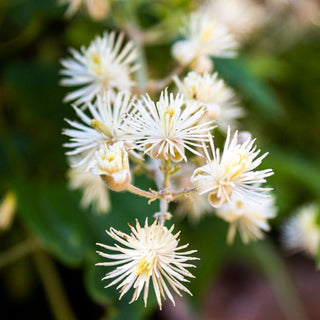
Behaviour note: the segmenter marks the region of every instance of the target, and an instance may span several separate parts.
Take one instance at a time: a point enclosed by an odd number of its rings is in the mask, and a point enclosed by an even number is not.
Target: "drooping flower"
[[[194,147],[201,146],[201,142],[207,140],[207,134],[209,130],[213,128],[209,122],[199,124],[199,121],[207,110],[196,101],[185,101],[181,94],[174,96],[172,93],[168,94],[167,90],[161,92],[160,100],[155,103],[148,95],[144,96],[134,104],[135,108],[128,120],[128,126],[132,128],[128,130],[135,139],[137,147],[141,149],[153,158],[158,159],[172,160],[179,163],[183,158],[186,162],[185,149],[189,150],[195,154],[199,154]]]
[[[210,57],[214,56],[219,57],[233,57],[236,53],[237,43],[224,26],[215,21],[208,15],[197,12],[192,15],[185,24],[183,34],[185,39],[175,42],[172,48],[173,57],[183,66],[189,66],[191,69],[201,73],[204,72],[210,72],[213,66]]]
[[[243,40],[256,31],[266,22],[268,14],[266,13],[266,9],[255,1],[249,0],[217,0],[213,1],[206,1],[200,10],[204,14],[208,14],[213,19],[221,24],[239,41]]]
[[[132,106],[131,96],[129,92],[120,92],[112,99],[112,94],[109,90],[105,95],[96,97],[97,99],[94,104],[88,103],[87,105],[91,116],[89,116],[79,108],[74,106],[77,115],[80,119],[82,123],[75,121],[66,120],[72,128],[63,130],[63,134],[64,134],[70,137],[70,142],[64,144],[64,146],[72,149],[65,154],[70,156],[79,155],[79,161],[74,165],[85,165],[90,161],[101,144],[113,144],[118,141],[126,140],[126,146],[130,149],[130,142],[126,134],[125,115],[131,110]]]
[[[215,120],[219,128],[224,131],[227,131],[228,126],[235,127],[237,118],[243,116],[243,109],[237,106],[239,102],[235,94],[231,88],[227,87],[224,81],[218,78],[218,74],[216,73],[212,74],[206,73],[202,75],[192,71],[188,73],[186,77],[181,81],[177,76],[174,79],[179,91],[183,93],[185,99],[198,101],[205,105],[207,111],[204,117],[204,120]]]
[[[81,87],[70,93],[64,99],[65,102],[74,101],[78,104],[85,103],[91,101],[105,90],[109,90],[112,92],[130,89],[134,83],[131,78],[131,73],[137,69],[135,62],[137,56],[137,52],[134,45],[130,40],[124,47],[123,44],[124,33],[117,36],[115,32],[109,33],[105,32],[102,37],[99,36],[94,39],[87,48],[82,47],[80,51],[73,49],[69,50],[73,57],[62,59],[61,63],[63,67],[61,74],[65,77],[61,80],[61,84],[65,86],[74,86]]]
[[[293,251],[304,251],[313,257],[317,254],[320,242],[320,228],[316,221],[317,215],[319,211],[319,205],[313,203],[311,204],[302,206],[296,210],[291,218],[284,224],[283,229],[283,233],[282,240],[286,248]]]
[[[267,181],[265,179],[273,174],[272,168],[258,171],[253,170],[259,166],[268,153],[266,153],[257,158],[260,152],[254,145],[255,140],[248,139],[240,145],[238,138],[237,132],[232,136],[229,128],[222,155],[219,148],[215,148],[212,137],[210,135],[210,143],[212,159],[205,148],[207,164],[196,169],[193,174],[191,179],[194,185],[198,190],[200,195],[208,193],[208,200],[213,207],[217,208],[230,199],[232,194],[240,199],[250,199],[255,200],[261,198],[269,198],[267,192],[272,189],[262,187],[259,185]]]
[[[216,214],[221,218],[230,223],[227,239],[227,243],[232,243],[234,239],[237,230],[238,228],[242,241],[245,243],[262,239],[264,235],[263,231],[269,231],[270,227],[267,220],[275,216],[275,210],[272,198],[257,199],[257,201],[253,201],[242,197],[238,199],[236,196],[232,196],[229,202],[224,203],[221,207],[216,210]]]
[[[196,250],[186,251],[181,251],[189,246],[188,244],[180,246],[178,238],[180,231],[174,235],[172,233],[174,225],[169,230],[156,220],[150,227],[146,218],[144,227],[142,228],[136,219],[136,227],[129,225],[132,232],[127,234],[112,228],[107,233],[110,237],[119,242],[122,246],[116,244],[112,246],[97,243],[101,247],[112,252],[120,252],[115,254],[102,252],[96,252],[101,256],[110,260],[107,262],[98,263],[99,266],[117,266],[116,269],[108,273],[102,280],[110,279],[114,279],[107,287],[118,284],[117,288],[121,291],[120,300],[131,288],[135,289],[130,303],[137,301],[143,289],[143,298],[146,307],[151,279],[160,310],[162,306],[162,299],[168,298],[175,304],[170,288],[176,293],[181,296],[181,290],[191,295],[190,291],[181,283],[190,282],[184,277],[194,277],[187,269],[195,266],[187,262],[191,260],[198,260],[198,258],[189,256],[197,251]]]
[[[93,209],[97,213],[107,213],[110,208],[110,202],[108,190],[105,184],[102,179],[98,176],[86,171],[84,166],[71,167],[68,171],[67,175],[69,179],[69,187],[72,189],[77,189],[81,190],[83,194],[81,200],[81,205],[83,208],[87,208],[92,204]]]
[[[99,175],[105,182],[109,188],[115,191],[120,191],[124,189],[130,182],[131,177],[129,165],[128,154],[124,147],[124,143],[120,141],[114,144],[110,145],[105,144],[101,144],[99,148],[95,153],[95,155],[88,165],[87,169],[95,175]]]

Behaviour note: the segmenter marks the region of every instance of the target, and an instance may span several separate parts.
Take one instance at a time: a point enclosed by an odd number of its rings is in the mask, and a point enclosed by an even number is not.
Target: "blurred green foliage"
[[[105,23],[92,22],[82,14],[70,20],[64,18],[64,8],[57,5],[56,0],[2,0],[0,4],[0,113],[0,171],[1,177],[0,194],[4,195],[7,190],[14,190],[17,195],[17,217],[11,229],[0,234],[1,240],[0,250],[4,251],[14,244],[21,242],[31,235],[39,240],[42,246],[55,260],[70,268],[83,269],[83,279],[87,292],[96,303],[107,307],[113,318],[123,319],[123,314],[130,313],[133,320],[149,316],[153,309],[145,309],[141,301],[128,305],[128,297],[118,303],[118,292],[113,288],[104,289],[101,280],[106,271],[93,265],[100,260],[95,253],[95,242],[110,242],[104,231],[113,225],[124,231],[128,230],[127,222],[133,223],[136,217],[142,222],[145,216],[151,217],[157,209],[155,204],[147,205],[146,201],[125,193],[112,193],[112,211],[107,215],[99,216],[79,207],[81,193],[68,190],[65,174],[67,166],[62,145],[67,139],[60,133],[65,124],[63,118],[73,118],[73,112],[69,106],[61,103],[67,89],[59,87],[59,60],[66,55],[68,47],[85,45],[98,33],[113,26],[130,12],[139,12],[137,21],[145,28],[164,28],[169,31],[146,49],[150,76],[159,77],[170,71],[174,63],[170,57],[170,42],[179,36],[176,29],[180,15],[192,9],[192,1],[183,0],[169,1],[135,1],[118,11]],[[320,33],[312,30],[293,45],[282,51],[270,50],[276,43],[268,47],[261,45],[248,45],[236,60],[215,59],[214,63],[217,71],[240,95],[248,112],[240,127],[252,132],[262,150],[271,152],[262,166],[273,168],[275,174],[268,182],[273,188],[279,210],[279,216],[271,222],[275,231],[270,236],[278,251],[278,231],[283,220],[300,204],[320,199],[320,110],[319,106],[320,96],[319,84],[320,72],[319,54],[320,48]],[[188,225],[186,220],[178,220],[176,230],[182,229],[182,241],[190,243],[190,247],[199,251],[200,260],[190,287],[194,295],[194,308],[201,308],[203,298],[214,276],[228,259],[245,259],[253,261],[257,251],[238,243],[229,248],[225,242],[227,225],[211,215],[206,217],[197,225]],[[18,263],[16,267],[4,268],[0,275],[4,277],[18,277],[28,281],[27,271],[29,267],[22,267],[17,271]],[[151,182],[139,177],[137,183],[149,187]],[[269,43],[276,41],[269,35]],[[150,307],[156,303],[150,299]],[[119,7],[125,2],[119,1]]]

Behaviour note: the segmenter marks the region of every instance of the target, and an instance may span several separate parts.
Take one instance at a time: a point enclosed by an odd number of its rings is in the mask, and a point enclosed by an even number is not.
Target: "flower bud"
[[[115,191],[120,191],[126,188],[126,186],[130,183],[131,177],[130,173],[128,155],[126,150],[125,150],[123,142],[118,142],[112,145],[102,144],[99,149],[95,154],[95,157],[89,165],[88,169],[92,171],[93,174],[100,175],[109,188]]]

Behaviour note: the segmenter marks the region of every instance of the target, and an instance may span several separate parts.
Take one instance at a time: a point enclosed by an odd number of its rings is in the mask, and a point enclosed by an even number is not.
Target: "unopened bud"
[[[129,166],[129,163],[127,151],[124,148],[123,142],[118,142],[112,145],[102,144],[99,149],[95,154],[93,161],[89,165],[89,169],[93,174],[100,175],[109,188],[115,191],[120,191],[126,188],[126,186],[130,183],[131,177]]]

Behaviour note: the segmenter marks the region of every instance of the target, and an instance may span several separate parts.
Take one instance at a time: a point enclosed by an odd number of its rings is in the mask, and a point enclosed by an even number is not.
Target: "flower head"
[[[319,205],[315,204],[309,204],[297,209],[292,217],[284,224],[283,231],[283,235],[282,239],[285,246],[289,249],[295,251],[306,251],[309,255],[314,256],[317,254],[320,242],[320,227],[316,223],[316,218],[319,211]]]
[[[81,201],[81,207],[86,208],[92,205],[95,212],[100,213],[107,213],[110,208],[110,203],[108,190],[105,184],[102,179],[98,176],[86,171],[84,166],[79,166],[75,167],[71,167],[68,171],[67,175],[69,179],[69,187],[72,189],[80,189],[83,193]]]
[[[182,95],[178,94],[175,98],[171,92],[170,96],[167,91],[162,91],[158,102],[153,102],[148,95],[143,96],[142,99],[137,101],[132,115],[128,120],[128,126],[131,127],[130,133],[135,138],[137,147],[143,150],[153,158],[158,159],[170,159],[179,163],[183,158],[186,162],[185,149],[197,154],[199,154],[194,147],[201,146],[201,142],[206,140],[207,132],[211,129],[210,122],[199,124],[199,121],[205,113],[205,108],[195,101],[185,101]]]
[[[130,181],[131,177],[129,166],[128,154],[124,147],[124,143],[122,141],[114,144],[113,145],[101,144],[99,148],[95,153],[94,157],[89,164],[88,168],[93,174],[98,175],[104,180],[110,189],[117,191],[121,191],[127,186]]]
[[[125,115],[132,107],[130,92],[119,92],[112,101],[112,94],[109,90],[104,96],[98,96],[94,104],[88,103],[87,105],[89,110],[90,116],[76,106],[74,106],[77,115],[80,119],[82,123],[75,121],[66,120],[72,128],[63,130],[63,134],[64,134],[70,137],[70,142],[63,145],[63,146],[73,149],[65,153],[70,156],[75,155],[79,155],[79,160],[75,165],[87,164],[91,160],[101,144],[113,144],[118,141],[127,140],[125,145],[128,149],[131,146],[126,133]]]
[[[231,197],[231,201],[224,203],[221,207],[216,210],[216,214],[221,218],[230,223],[230,226],[227,239],[228,243],[232,243],[237,229],[239,230],[241,238],[244,243],[248,243],[250,240],[256,241],[254,240],[262,239],[264,235],[262,230],[267,231],[270,229],[267,219],[275,217],[275,210],[272,198],[259,199],[255,201],[243,198]]]
[[[238,40],[241,40],[254,32],[261,27],[266,20],[266,16],[267,16],[265,8],[264,8],[255,1],[249,0],[217,0],[213,1],[207,1],[201,9],[200,11],[204,13],[204,14],[208,14],[211,18],[220,23]]]
[[[111,90],[112,93],[116,90],[129,90],[133,84],[131,77],[131,73],[138,67],[134,62],[137,56],[137,52],[132,42],[128,42],[121,50],[124,36],[122,33],[116,38],[115,32],[109,33],[105,32],[102,37],[98,36],[91,43],[88,48],[82,47],[80,52],[73,49],[70,51],[73,58],[66,58],[61,61],[63,68],[60,73],[65,76],[61,81],[61,84],[67,86],[83,86],[68,95],[64,99],[66,102],[75,100],[79,104],[91,101],[105,90]]]
[[[185,78],[181,81],[177,76],[174,79],[179,91],[183,93],[185,99],[198,101],[205,105],[207,111],[203,120],[215,120],[219,128],[220,128],[226,132],[229,125],[233,127],[235,126],[235,120],[243,115],[243,110],[237,106],[238,100],[235,95],[235,94],[231,88],[227,87],[223,80],[219,79],[217,73],[212,74],[206,73],[202,75],[195,72],[189,72]]]
[[[205,165],[196,169],[193,174],[191,179],[195,187],[199,190],[200,194],[208,193],[208,200],[212,206],[218,208],[225,202],[230,200],[231,194],[240,198],[248,198],[253,200],[261,198],[268,198],[267,192],[271,189],[260,187],[260,184],[266,182],[265,178],[272,175],[273,171],[269,169],[258,171],[254,171],[261,163],[268,153],[256,158],[260,152],[254,145],[255,140],[248,139],[240,145],[237,131],[232,138],[229,128],[223,152],[221,155],[220,150],[215,148],[212,137],[210,137],[210,144],[213,157],[212,160],[205,148],[208,163]]]
[[[216,22],[209,16],[197,12],[190,17],[186,24],[183,32],[186,40],[181,40],[175,43],[172,48],[172,53],[174,57],[180,64],[191,67],[191,69],[200,72],[210,72],[212,69],[212,63],[210,59],[211,56],[226,57],[234,57],[237,44],[231,35],[227,31],[224,26]]]
[[[190,291],[181,283],[186,282],[190,282],[184,277],[194,277],[186,268],[195,266],[186,262],[190,260],[197,260],[197,258],[189,256],[197,250],[183,251],[188,245],[179,246],[179,240],[177,239],[180,233],[172,234],[174,225],[169,230],[156,220],[150,227],[147,218],[143,229],[136,220],[136,227],[129,225],[132,232],[128,234],[116,230],[112,228],[106,233],[111,237],[123,245],[116,245],[112,246],[101,244],[97,244],[103,248],[113,252],[120,252],[120,254],[111,254],[98,251],[98,254],[110,260],[111,261],[99,263],[96,265],[105,266],[119,266],[108,274],[101,280],[110,279],[114,279],[107,287],[118,284],[117,288],[121,291],[120,299],[133,287],[134,291],[131,303],[137,300],[144,288],[143,300],[146,306],[149,291],[150,279],[151,279],[160,310],[162,306],[161,296],[165,300],[167,296],[173,303],[175,303],[169,287],[171,287],[177,294],[181,296],[181,291],[187,292],[191,295]]]

